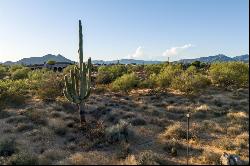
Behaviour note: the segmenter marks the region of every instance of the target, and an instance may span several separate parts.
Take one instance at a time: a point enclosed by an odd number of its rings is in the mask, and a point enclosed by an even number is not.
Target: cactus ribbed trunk
[[[84,103],[89,96],[90,95],[91,87],[91,58],[88,59],[87,63],[83,62],[83,41],[82,36],[83,38],[82,31],[82,27],[80,19],[79,21],[79,47],[78,51],[79,57],[79,65],[77,66],[72,70],[70,70],[70,76],[65,75],[64,79],[65,81],[65,85],[64,94],[67,99],[71,102],[77,104],[79,111],[80,118],[80,122],[82,126],[86,123],[85,114],[85,103]]]
[[[80,119],[80,124],[83,125],[86,123],[85,114],[85,109],[84,111],[85,107],[85,106],[83,102],[79,104],[78,104]]]

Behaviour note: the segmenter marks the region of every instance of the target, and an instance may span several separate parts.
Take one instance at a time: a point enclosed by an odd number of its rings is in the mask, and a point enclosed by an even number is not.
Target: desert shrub
[[[219,165],[220,163],[220,154],[216,153],[212,152],[214,151],[204,150],[202,154],[199,158],[199,162],[200,160],[201,164],[214,165]]]
[[[1,65],[0,66],[0,79],[3,79],[8,73],[8,71],[6,67]]]
[[[118,124],[115,125],[105,129],[105,135],[107,142],[111,143],[111,144],[123,141],[126,141],[127,142],[130,136],[133,134],[131,130],[129,130],[128,126],[130,125],[125,121],[121,120]]]
[[[25,101],[25,97],[27,93],[29,88],[27,80],[7,80],[1,81],[0,79],[0,105],[3,106],[7,104],[21,104]]]
[[[152,78],[156,75],[154,74],[152,74],[151,77],[150,77],[147,79],[140,81],[138,87],[143,88],[152,88],[156,86],[155,78]]]
[[[96,79],[97,83],[106,84],[111,83],[112,81],[126,73],[127,73],[127,68],[123,65],[114,65],[112,66],[103,66],[99,67],[97,77]]]
[[[100,84],[106,84],[111,83],[114,77],[113,74],[108,71],[100,71],[100,73],[99,71],[96,79],[96,82]]]
[[[132,65],[130,64],[126,66],[127,68],[127,73],[138,72],[145,70],[144,69],[144,65]]]
[[[10,72],[12,73],[19,69],[21,69],[25,66],[18,64],[14,65],[13,64],[10,68]]]
[[[136,160],[139,166],[140,165],[162,165],[169,164],[162,158],[160,158],[162,157],[158,155],[160,154],[154,153],[154,152],[150,150],[145,150],[147,151],[141,151],[143,152],[139,153],[138,158],[137,156]]]
[[[25,67],[23,67],[23,68],[15,70],[11,75],[12,79],[16,80],[19,79],[23,79],[28,78],[28,72],[31,70],[29,68]]]
[[[186,137],[186,133],[185,128],[180,124],[182,123],[178,122],[174,124],[167,127],[166,129],[162,134],[162,136],[168,139],[172,138],[177,139],[185,139]]]
[[[173,79],[179,75],[182,71],[181,66],[179,65],[167,65],[166,67],[162,68],[162,69],[158,75],[152,75],[150,76],[152,81],[156,82],[157,85],[161,87],[168,87],[170,86]]]
[[[187,70],[181,73],[182,74],[174,78],[171,84],[171,88],[172,87],[186,93],[193,93],[198,91],[202,89],[207,87],[210,83],[209,79],[205,76],[200,73],[199,74],[194,66],[190,66]]]
[[[118,90],[127,91],[132,89],[136,87],[137,87],[137,86],[139,82],[139,80],[135,73],[130,73],[132,74],[125,74],[122,76],[116,79],[112,84],[112,89],[114,90]]]
[[[209,75],[211,76],[212,82],[214,84],[225,87],[231,86],[242,87],[248,86],[249,82],[249,65],[245,63],[241,62],[229,62],[225,63],[220,63],[212,64],[209,71]]]
[[[23,151],[21,152],[20,152],[11,156],[8,162],[8,164],[13,165],[37,165],[39,163],[38,160],[38,159],[35,154],[30,153],[30,152]]]
[[[74,69],[76,65],[70,65],[68,66],[64,69],[63,70],[64,75],[69,74],[71,69],[72,71]]]
[[[43,79],[45,75],[46,75],[52,72],[53,71],[48,70],[50,69],[44,68],[40,70],[34,70],[29,72],[28,75],[28,79],[30,80],[34,80],[32,81],[37,80],[38,81],[39,79],[39,81]]]
[[[146,64],[144,68],[145,70],[148,75],[155,74],[159,74],[161,70],[164,66],[164,64],[148,64],[147,66]]]
[[[36,95],[41,99],[45,101],[53,101],[58,97],[63,95],[62,90],[64,86],[64,82],[62,77],[56,73],[49,73],[45,75],[44,75],[42,79],[43,80],[36,81],[36,83],[34,83],[37,89],[36,90]]]
[[[0,141],[0,156],[11,156],[14,152],[15,154],[16,149],[16,145],[15,140],[14,138],[6,137],[2,137]]]

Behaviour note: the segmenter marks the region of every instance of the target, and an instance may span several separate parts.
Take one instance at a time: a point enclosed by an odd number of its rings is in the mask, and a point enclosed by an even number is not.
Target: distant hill
[[[163,61],[148,61],[142,60],[126,59],[123,59],[119,60],[119,63],[122,64],[156,64],[163,63]],[[92,63],[95,64],[117,64],[118,62],[118,60],[107,61],[99,60],[93,60]]]
[[[203,57],[192,59],[184,59],[177,61],[174,62],[176,63],[180,62],[185,63],[191,63],[195,61],[199,61],[207,63],[222,62],[234,61],[238,61],[249,62],[249,56],[248,54],[239,56],[236,56],[232,58],[222,54],[220,54],[213,56]],[[60,55],[56,55],[48,54],[47,55],[40,57],[36,57],[24,58],[16,62],[6,61],[8,62],[2,63],[6,65],[19,64],[23,64],[27,65],[34,64],[43,64],[43,63],[48,61],[49,60],[53,60],[57,62],[65,62],[74,63],[74,61],[72,61],[66,58],[59,54]],[[119,60],[120,65],[121,64],[157,64],[164,63],[164,61],[148,61],[144,60],[126,59],[123,59]],[[118,60],[105,61],[103,60],[92,60],[92,63],[95,64],[117,64]]]
[[[238,61],[248,62],[249,60],[249,56],[248,54],[234,57],[232,58],[227,56],[223,54],[219,54],[214,56],[203,57],[192,59],[183,59],[175,62],[190,63],[191,63],[195,61],[199,61],[207,63],[221,62]]]
[[[29,65],[32,64],[44,64],[42,63],[49,61],[47,60],[52,60],[58,62],[65,62],[74,63],[74,62],[66,58],[59,54],[57,55],[47,54],[47,55],[40,57],[36,57],[24,58],[16,62],[6,61],[8,62],[2,63],[6,65],[19,64]]]

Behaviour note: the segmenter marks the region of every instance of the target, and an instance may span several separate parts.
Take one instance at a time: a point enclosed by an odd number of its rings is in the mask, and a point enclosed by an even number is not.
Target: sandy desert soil
[[[25,105],[14,108],[6,108],[0,111],[0,129],[1,141],[13,140],[14,149],[13,154],[4,157],[0,157],[0,164],[16,162],[18,154],[26,153],[31,155],[22,155],[25,159],[33,156],[32,161],[38,164],[143,164],[186,164],[186,113],[190,112],[190,164],[219,164],[219,158],[223,152],[238,154],[246,165],[249,163],[249,89],[239,89],[236,91],[225,90],[214,88],[210,88],[203,91],[200,95],[189,97],[175,91],[169,90],[165,92],[157,92],[145,89],[132,91],[128,94],[109,92],[105,92],[95,93],[90,96],[86,104],[88,127],[84,128],[79,127],[77,108],[61,98],[57,102],[47,103],[43,102],[37,99],[33,98]],[[128,138],[117,142],[109,142],[105,135],[106,129],[116,125],[121,119],[130,123],[127,127],[128,133]],[[171,152],[175,148],[178,154]]]

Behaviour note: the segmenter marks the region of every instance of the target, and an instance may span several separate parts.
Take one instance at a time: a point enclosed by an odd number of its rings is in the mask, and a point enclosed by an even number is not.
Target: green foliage
[[[64,69],[63,70],[63,74],[65,75],[71,72],[69,71],[74,69],[76,65],[70,65],[68,66]]]
[[[212,64],[209,71],[209,74],[211,77],[213,84],[217,84],[217,85],[225,87],[232,86],[240,87],[244,87],[248,86],[249,82],[249,65],[245,63],[241,62],[229,62],[225,63],[220,63]]]
[[[45,101],[53,101],[58,97],[63,95],[62,91],[64,86],[64,83],[61,75],[57,73],[51,72],[45,72],[44,74],[41,74],[42,72],[38,72],[36,76],[37,77],[43,77],[41,78],[43,79],[34,81],[33,87],[35,90],[36,95],[41,99]],[[33,79],[35,77],[34,75]],[[41,75],[39,75],[40,73]]]
[[[12,73],[16,71],[17,69],[21,69],[25,66],[17,64],[16,65],[12,65],[10,69],[11,74]]]
[[[39,81],[43,79],[47,74],[50,74],[54,72],[46,68],[44,68],[40,70],[34,70],[29,72],[28,75],[28,79],[34,81]]]
[[[138,72],[145,70],[144,69],[144,65],[132,65],[130,64],[126,66],[127,68],[127,73]]]
[[[48,59],[47,64],[52,65],[53,65],[57,62],[53,60],[49,60]]]
[[[7,104],[21,104],[25,101],[25,97],[29,89],[29,84],[27,80],[0,80],[0,106],[3,106]]]
[[[185,71],[184,71],[178,76],[174,78],[171,84],[171,88],[172,87],[188,94],[197,92],[202,89],[207,87],[210,83],[210,80],[205,76],[200,73],[198,73],[196,68],[195,66],[191,66]]]
[[[96,82],[97,80],[97,83],[103,84],[107,84],[112,82],[112,81],[126,73],[127,73],[127,68],[123,65],[115,65],[111,66],[103,66],[99,67]]]
[[[157,85],[164,88],[170,86],[173,79],[179,75],[180,75],[183,70],[181,69],[181,65],[169,65],[167,66],[162,69],[158,75],[154,75],[154,74],[150,76],[150,78],[154,83],[155,81]]]
[[[138,86],[139,80],[135,73],[131,73],[129,74],[125,74],[122,76],[116,79],[112,84],[112,88],[113,90],[117,90],[126,91],[126,92]]]
[[[8,73],[7,67],[0,65],[0,79],[3,79]]]
[[[196,68],[200,68],[201,66],[201,62],[199,61],[195,61],[191,63],[191,66],[195,66]]]
[[[28,74],[30,70],[31,71],[29,68],[25,67],[24,67],[20,69],[16,69],[11,75],[12,79],[16,80],[19,79],[23,79],[28,78]]]
[[[112,73],[108,71],[98,71],[98,76],[97,74],[96,82],[100,84],[108,84],[112,82],[114,77]]]
[[[145,72],[149,75],[154,74],[159,74],[163,67],[167,65],[168,64],[147,64],[146,66],[145,64],[144,70],[145,68]]]

